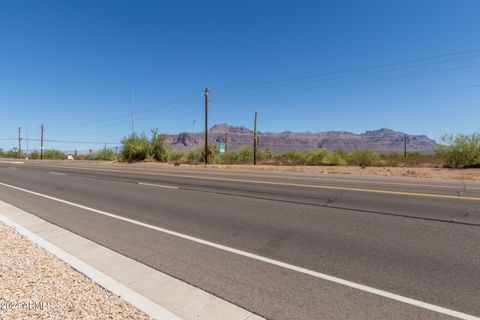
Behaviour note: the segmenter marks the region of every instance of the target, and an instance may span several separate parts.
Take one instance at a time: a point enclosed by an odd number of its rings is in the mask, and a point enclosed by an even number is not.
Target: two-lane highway
[[[22,163],[0,163],[0,198],[40,217],[270,319],[418,319],[466,318],[480,315],[480,183],[458,181],[272,173],[268,172],[146,167],[139,166],[37,161]]]

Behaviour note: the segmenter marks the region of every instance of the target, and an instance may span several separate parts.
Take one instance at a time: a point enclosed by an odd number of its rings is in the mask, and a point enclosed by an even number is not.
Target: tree
[[[366,149],[356,149],[351,152],[350,158],[350,162],[355,165],[357,165],[363,168],[374,165],[378,163],[380,158],[379,157],[376,153],[370,150]]]
[[[446,135],[442,137],[442,141],[444,144],[439,146],[436,151],[437,155],[443,158],[448,166],[457,168],[478,167],[480,166],[480,133],[476,132],[471,135],[458,135],[454,138],[453,135]]]
[[[123,159],[129,162],[138,161],[142,161],[146,159],[149,154],[150,147],[150,143],[145,134],[139,136],[136,134],[132,134],[123,138],[121,141],[122,144],[121,155]]]
[[[158,161],[165,162],[168,160],[169,149],[167,144],[166,141],[167,136],[164,134],[158,134],[158,129],[156,128],[151,130],[152,136],[151,135],[150,145],[149,156],[153,157],[154,159]]]

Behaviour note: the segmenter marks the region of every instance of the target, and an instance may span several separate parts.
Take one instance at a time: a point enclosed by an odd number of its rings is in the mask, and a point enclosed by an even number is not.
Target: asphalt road
[[[42,218],[265,317],[269,319],[442,319],[451,317],[443,313],[425,309],[417,303],[405,303],[386,297],[391,293],[470,315],[480,317],[480,183],[462,181],[259,172],[206,169],[165,168],[119,165],[103,165],[78,162],[31,162],[22,163],[0,162],[0,199],[17,206]],[[18,187],[200,239],[232,249],[228,251],[212,246],[93,212],[89,210],[22,191],[8,186]],[[328,275],[358,284],[358,288],[327,280],[316,274]],[[375,294],[362,289],[362,285],[381,290],[381,294]],[[236,254],[235,249],[254,256]],[[286,265],[272,264],[269,259]]]

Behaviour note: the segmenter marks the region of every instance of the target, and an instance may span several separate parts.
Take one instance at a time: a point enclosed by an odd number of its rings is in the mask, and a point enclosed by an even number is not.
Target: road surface
[[[480,183],[466,181],[263,172],[191,168],[93,164],[84,162],[46,161],[29,161],[22,163],[2,161],[0,165],[0,199],[17,206],[44,219],[269,319],[447,319],[480,317]]]

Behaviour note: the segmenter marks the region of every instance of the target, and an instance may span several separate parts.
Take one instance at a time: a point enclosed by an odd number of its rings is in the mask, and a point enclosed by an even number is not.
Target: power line
[[[391,69],[373,71],[362,73],[353,74],[344,76],[338,76],[320,79],[304,81],[288,82],[262,86],[245,88],[237,89],[227,89],[220,92],[235,92],[247,90],[259,90],[272,88],[276,88],[288,86],[298,86],[298,85],[315,83],[328,81],[331,80],[338,80],[352,78],[367,76],[378,74],[385,73],[409,69],[413,69],[421,67],[425,67],[439,64],[460,61],[471,59],[479,58],[480,55],[476,55],[472,56],[460,58],[444,60],[440,61],[400,67]]]
[[[248,94],[243,95],[225,96],[220,96],[215,99],[219,99],[236,98],[257,96],[266,95],[281,94],[297,92],[312,90],[320,89],[337,87],[368,83],[386,80],[391,80],[411,77],[421,75],[431,74],[452,71],[466,69],[471,69],[480,67],[480,64],[476,64],[474,65],[463,66],[461,67],[449,68],[440,70],[428,71],[424,72],[407,74],[396,76],[383,77],[383,78],[365,80],[359,81],[342,83],[330,85],[310,87],[288,90],[258,93]]]
[[[395,93],[380,95],[374,95],[359,97],[348,98],[330,99],[324,99],[318,100],[308,101],[308,103],[323,103],[327,102],[350,101],[355,101],[360,100],[381,98],[388,97],[399,96],[420,94],[424,93],[441,92],[450,91],[454,90],[476,88],[480,88],[480,84],[473,84],[469,85],[451,87],[447,87],[441,88],[420,90],[414,91],[399,92]],[[292,102],[288,104],[275,104],[275,107],[285,107],[292,106]],[[263,106],[263,108],[269,108],[272,106]],[[217,109],[222,109],[222,107],[218,107]]]
[[[95,126],[99,124],[114,122],[118,122],[118,119],[126,119],[131,118],[131,113],[121,113],[123,114],[118,114],[92,121],[88,121],[76,123],[75,126],[70,125],[68,126],[55,126],[56,129],[68,129],[77,128],[77,127],[81,130],[89,126]],[[169,100],[163,103],[155,104],[145,108],[136,108],[136,115],[158,111],[158,107],[162,108],[177,104],[182,102],[187,101],[192,99],[194,95],[198,95],[198,92],[190,94],[175,99]],[[129,122],[132,120],[128,120]]]
[[[404,60],[388,63],[356,68],[339,71],[323,73],[315,74],[283,79],[267,81],[255,82],[248,84],[238,84],[223,86],[216,86],[215,89],[223,89],[237,87],[244,87],[267,84],[292,81],[311,78],[325,76],[361,71],[380,68],[410,63],[415,62],[428,60],[445,57],[465,54],[467,53],[480,52],[480,48],[476,48],[478,49],[473,49],[460,51],[437,55],[416,58]]]

